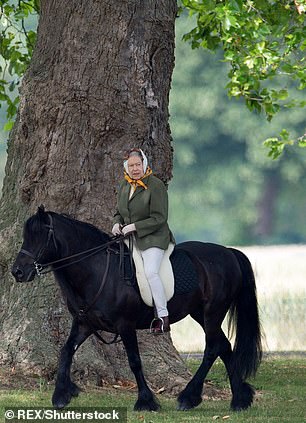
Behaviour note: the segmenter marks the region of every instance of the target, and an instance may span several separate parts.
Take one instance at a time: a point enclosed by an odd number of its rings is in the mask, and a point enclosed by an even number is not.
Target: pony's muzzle
[[[18,266],[14,266],[11,271],[11,272],[14,277],[16,281],[21,282],[23,279],[24,275],[24,271]]]
[[[11,272],[17,282],[28,282],[33,280],[35,276],[36,272],[35,273],[35,268],[29,269],[29,271],[25,272],[25,270],[17,265],[14,265],[12,268]]]

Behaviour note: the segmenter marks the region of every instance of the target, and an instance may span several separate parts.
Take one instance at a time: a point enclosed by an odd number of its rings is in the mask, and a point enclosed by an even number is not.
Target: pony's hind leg
[[[211,348],[208,346],[206,346],[202,362],[199,368],[191,380],[187,385],[183,391],[179,394],[178,399],[178,409],[183,411],[191,409],[199,405],[202,401],[202,394],[204,381],[207,374],[218,356],[217,348]]]
[[[182,392],[178,395],[178,410],[186,410],[194,408],[202,402],[202,394],[204,381],[207,374],[215,361],[224,347],[224,341],[221,328],[214,330],[207,330],[203,317],[199,314],[190,314],[205,330],[206,347],[205,347],[203,359],[201,364],[194,376]]]
[[[231,346],[229,341],[225,338],[228,344],[224,349],[220,355],[220,357],[224,364],[228,374],[232,393],[231,408],[234,411],[240,411],[246,409],[251,406],[255,392],[252,386],[243,380],[241,376],[237,370],[236,372],[232,365],[233,363],[233,354]]]
[[[201,403],[202,399],[202,393],[204,381],[207,374],[215,361],[219,356],[223,362],[227,371],[229,378],[232,393],[231,410],[238,411],[248,408],[252,403],[254,395],[254,389],[246,382],[242,378],[238,369],[233,369],[233,354],[230,342],[221,329],[213,334],[213,337],[206,333],[206,345],[202,362],[198,370],[193,378],[179,395],[178,400],[179,404],[177,409],[182,410],[187,410],[195,407]]]
[[[61,351],[55,388],[52,398],[52,403],[54,407],[60,409],[66,406],[70,401],[72,397],[77,396],[80,390],[76,384],[71,381],[70,376],[70,370],[73,356],[78,348],[88,337],[92,332],[86,325],[82,325],[76,320],[74,320],[72,325],[70,334],[66,342]]]

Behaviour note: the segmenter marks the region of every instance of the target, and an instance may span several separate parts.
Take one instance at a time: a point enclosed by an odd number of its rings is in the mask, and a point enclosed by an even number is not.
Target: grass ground
[[[85,407],[127,407],[127,422],[152,423],[164,422],[168,423],[207,422],[221,421],[250,423],[306,423],[306,362],[306,358],[294,359],[273,358],[264,360],[255,379],[252,383],[256,389],[257,393],[253,406],[248,410],[238,413],[234,413],[229,409],[230,399],[230,394],[222,363],[217,361],[210,373],[208,382],[220,388],[222,394],[220,399],[204,399],[201,405],[192,411],[184,412],[176,412],[176,399],[168,397],[165,393],[157,395],[162,407],[160,412],[156,413],[148,412],[132,412],[136,396],[136,392],[132,385],[128,386],[103,388],[85,387],[80,396],[71,402],[70,407],[74,408]],[[0,372],[0,421],[4,422],[4,409],[8,407],[50,407],[50,402],[53,386],[48,385],[42,380],[27,380],[16,375],[8,377],[8,375]],[[188,360],[189,367],[194,372],[200,362],[194,360]]]

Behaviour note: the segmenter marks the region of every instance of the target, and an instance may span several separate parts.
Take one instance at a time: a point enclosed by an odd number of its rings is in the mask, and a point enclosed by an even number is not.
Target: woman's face
[[[143,163],[142,159],[138,156],[130,156],[128,160],[128,170],[129,176],[133,179],[140,179],[143,175],[144,177]]]

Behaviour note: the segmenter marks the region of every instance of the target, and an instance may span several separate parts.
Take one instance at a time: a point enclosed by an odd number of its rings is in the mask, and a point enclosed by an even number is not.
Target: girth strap
[[[101,342],[107,345],[110,345],[114,343],[118,343],[122,341],[120,337],[120,339],[118,339],[120,335],[119,334],[115,334],[113,339],[111,341],[107,341],[96,331],[95,330],[94,334]]]
[[[110,252],[108,248],[107,250],[107,254],[105,271],[104,273],[100,287],[91,303],[85,308],[79,310],[79,315],[81,318],[87,314],[95,304],[97,301],[103,290],[104,286],[105,285],[109,269],[110,261]]]
[[[88,318],[87,314],[92,308],[96,303],[98,299],[102,292],[105,285],[109,269],[110,261],[110,249],[107,249],[107,254],[105,271],[103,277],[100,287],[91,303],[86,307],[84,309],[80,309],[78,313],[79,318],[88,320],[87,321],[87,325],[91,326],[90,322]],[[121,339],[118,340],[119,336],[119,333],[115,334],[113,340],[109,341],[107,341],[97,332],[99,331],[94,330],[93,333],[99,340],[105,344],[109,345],[115,343],[117,343],[121,341]]]

